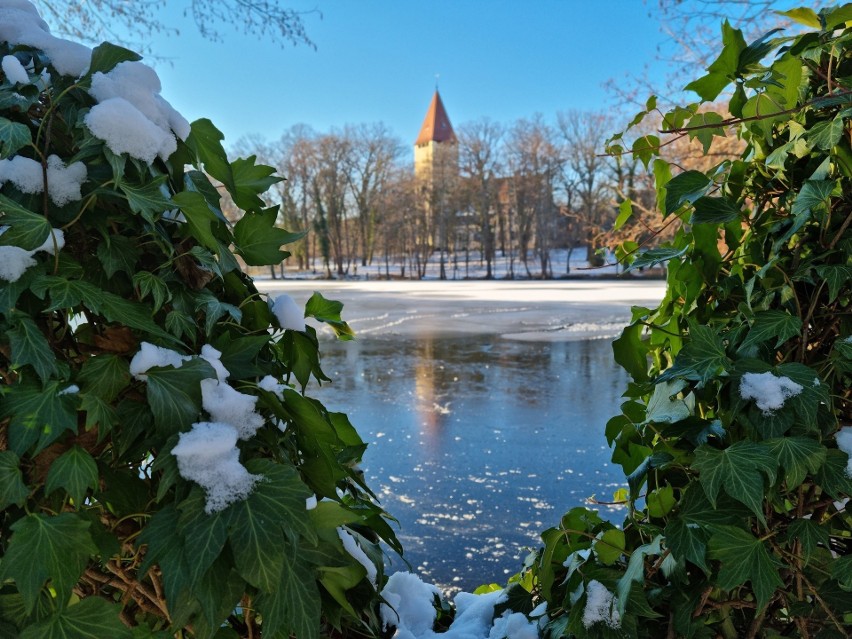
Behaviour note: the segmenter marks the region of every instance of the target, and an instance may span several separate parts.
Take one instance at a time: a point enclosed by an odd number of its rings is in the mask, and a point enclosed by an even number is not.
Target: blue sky
[[[151,47],[172,63],[154,63],[163,82],[163,95],[190,120],[208,116],[226,135],[225,145],[232,145],[242,136],[253,132],[274,140],[293,124],[306,123],[321,131],[349,123],[385,122],[404,142],[413,144],[439,75],[440,91],[454,125],[484,117],[505,123],[540,112],[550,118],[560,109],[609,110],[615,108],[602,85],[609,78],[622,78],[628,73],[641,74],[648,64],[653,75],[662,73],[662,65],[654,62],[656,49],[665,42],[655,15],[655,3],[636,0],[434,0],[419,2],[408,0],[295,0],[287,6],[321,11],[306,17],[307,30],[318,48],[283,46],[235,31],[226,35],[222,43],[202,40],[193,23],[176,12],[166,19],[180,28],[180,36],[155,37]]]

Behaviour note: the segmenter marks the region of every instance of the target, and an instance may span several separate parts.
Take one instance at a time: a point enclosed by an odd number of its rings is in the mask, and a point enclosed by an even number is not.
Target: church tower
[[[440,96],[436,89],[414,146],[415,174],[417,180],[431,188],[440,188],[455,181],[458,176],[458,142]]]

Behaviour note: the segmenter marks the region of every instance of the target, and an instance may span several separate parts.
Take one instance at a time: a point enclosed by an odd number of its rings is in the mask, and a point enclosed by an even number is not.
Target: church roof
[[[426,144],[431,141],[440,142],[456,142],[456,137],[437,89],[434,94],[417,139],[415,145]]]

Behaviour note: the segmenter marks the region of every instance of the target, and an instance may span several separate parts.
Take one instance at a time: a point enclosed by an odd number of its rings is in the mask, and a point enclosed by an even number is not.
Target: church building
[[[426,188],[431,190],[448,186],[459,176],[459,161],[458,142],[439,93],[436,89],[417,138],[414,144],[415,177]]]

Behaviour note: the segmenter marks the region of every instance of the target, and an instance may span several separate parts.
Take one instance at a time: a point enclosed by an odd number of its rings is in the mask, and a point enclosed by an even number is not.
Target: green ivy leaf
[[[739,441],[722,450],[705,445],[696,449],[693,467],[700,472],[699,480],[710,502],[715,506],[720,489],[724,488],[726,493],[747,506],[761,522],[766,523],[762,507],[765,493],[764,475],[773,481],[778,462],[773,459],[766,447],[760,444],[747,441]]]
[[[320,595],[316,584],[315,569],[295,545],[285,540],[279,552],[283,555],[284,564],[279,583],[272,593],[259,595],[255,603],[263,618],[262,629],[264,634],[275,638],[292,636],[301,639],[318,639],[319,635],[321,610],[320,605]]]
[[[131,276],[136,272],[139,253],[136,241],[127,237],[116,235],[110,235],[97,245],[97,253],[99,260],[103,266],[107,277],[112,278],[116,272],[124,272]]]
[[[825,180],[808,180],[804,184],[799,192],[793,205],[791,211],[794,216],[807,213],[816,209],[827,209],[835,184],[833,181]]]
[[[187,541],[192,550],[193,556],[189,564],[189,580],[192,585],[197,584],[205,573],[219,557],[227,539],[227,517],[221,512],[209,513],[205,512],[206,500],[203,490],[198,487],[194,487],[187,498],[177,506],[180,511],[179,530]]]
[[[619,559],[624,552],[625,548],[625,536],[623,531],[616,528],[611,528],[598,537],[593,544],[594,551],[599,561],[606,565],[612,565]]]
[[[84,391],[96,395],[106,402],[112,402],[125,387],[130,383],[129,364],[125,358],[110,354],[100,354],[87,358],[82,365],[78,380]]]
[[[642,338],[643,326],[637,323],[629,325],[623,329],[621,336],[612,342],[613,355],[616,362],[629,373],[634,380],[638,382],[648,381],[648,347]]]
[[[12,328],[8,330],[7,335],[10,343],[13,367],[21,367],[27,365],[31,365],[39,377],[44,383],[53,375],[58,374],[55,356],[47,340],[35,322],[26,314],[22,312],[14,311],[11,317]]]
[[[732,527],[722,527],[713,534],[709,541],[710,557],[721,562],[721,567],[718,579],[718,586],[729,591],[750,581],[757,601],[758,608],[762,608],[769,600],[777,588],[783,588],[784,585],[778,574],[779,569],[783,567],[782,563],[767,551],[765,545],[748,532],[740,528]]]
[[[158,429],[164,433],[175,433],[185,429],[198,420],[201,410],[201,379],[216,378],[215,371],[209,363],[200,358],[185,361],[179,368],[169,367],[154,367],[147,371],[147,397]]]
[[[827,530],[811,519],[796,519],[790,523],[785,537],[788,543],[792,545],[795,541],[799,541],[801,545],[803,557],[806,564],[809,562],[814,551],[819,547],[828,548],[830,541],[830,537]]]
[[[645,423],[675,423],[687,418],[691,415],[691,411],[684,399],[671,399],[671,397],[679,393],[687,384],[683,381],[678,380],[671,382],[663,382],[656,385],[653,394],[648,402]]]
[[[144,299],[149,296],[153,296],[154,305],[153,310],[156,314],[165,303],[171,299],[171,294],[165,281],[156,275],[148,271],[138,271],[133,274],[132,279],[134,285],[139,289],[140,299]]]
[[[691,219],[691,224],[723,224],[740,218],[741,212],[740,207],[725,197],[710,197],[706,196],[698,198],[694,203],[695,211]]]
[[[713,141],[716,136],[721,137],[725,137],[725,127],[719,126],[723,121],[722,116],[717,113],[710,111],[695,114],[689,121],[685,128],[695,128],[687,133],[690,139],[698,139],[702,144],[703,152],[707,153],[712,145]]]
[[[154,223],[161,213],[175,208],[176,204],[163,193],[163,186],[167,180],[167,176],[161,176],[141,184],[135,184],[122,180],[118,186],[121,191],[126,197],[131,210],[140,215],[150,223]]]
[[[193,237],[209,250],[216,251],[218,244],[214,232],[215,225],[220,224],[220,220],[211,209],[202,194],[195,192],[183,191],[173,196],[173,201],[181,210],[185,216]]]
[[[846,555],[833,561],[831,567],[831,576],[847,591],[852,590],[852,555]]]
[[[4,117],[0,117],[0,159],[6,159],[16,154],[20,149],[33,143],[30,129],[26,125],[14,122]]]
[[[688,245],[681,248],[673,247],[665,247],[646,250],[639,254],[633,262],[625,269],[625,273],[629,272],[642,268],[649,268],[680,257],[684,255],[688,249]]]
[[[234,180],[230,163],[228,161],[227,155],[221,143],[225,136],[211,123],[210,119],[203,118],[192,122],[191,127],[191,132],[186,141],[187,146],[196,154],[196,159],[202,164],[205,171],[210,175],[221,182],[232,193],[235,189]]]
[[[685,203],[693,203],[700,198],[705,196],[713,184],[711,180],[701,171],[689,170],[676,175],[666,184],[665,216],[675,212]]]
[[[272,207],[258,212],[250,211],[243,216],[234,227],[235,246],[238,253],[251,266],[261,266],[278,264],[289,256],[289,252],[280,250],[282,245],[294,242],[304,237],[307,232],[291,233],[275,226],[278,215],[278,207]]]
[[[694,323],[690,323],[688,340],[677,355],[673,366],[668,369],[656,380],[659,383],[673,379],[683,379],[697,381],[704,384],[720,375],[730,367],[730,361],[726,355],[724,346],[721,339],[712,328]]]
[[[754,321],[747,335],[740,348],[744,349],[768,341],[774,341],[773,348],[777,348],[786,341],[801,334],[802,323],[800,318],[780,310],[769,310],[756,313]]]
[[[29,490],[23,480],[23,476],[19,467],[19,458],[13,451],[0,451],[0,510],[4,510],[10,505],[14,504],[20,506],[24,503],[29,493]]]
[[[707,545],[710,535],[705,529],[697,526],[690,526],[680,517],[669,522],[665,529],[665,535],[666,543],[676,558],[690,561],[701,569],[706,575],[710,575],[710,568],[707,563],[706,557],[707,551]]]
[[[58,611],[23,630],[19,639],[106,639],[134,639],[136,635],[118,618],[122,607],[95,596],[87,598],[72,606]],[[152,637],[157,635],[147,635]]]
[[[650,161],[654,156],[658,155],[660,146],[660,140],[658,136],[652,135],[647,135],[636,139],[633,144],[631,149],[634,156],[640,160],[647,170]]]
[[[844,122],[842,118],[838,117],[832,120],[817,122],[807,133],[807,140],[810,146],[821,150],[828,151],[839,143],[842,138],[844,131]]]
[[[674,489],[670,486],[666,485],[649,492],[646,498],[646,502],[649,515],[657,518],[664,517],[670,513],[676,503],[674,495]]]
[[[28,251],[33,250],[42,245],[51,233],[51,225],[46,216],[32,212],[0,193],[0,211],[2,215],[0,219],[0,224],[10,227],[0,235],[0,245],[6,245],[17,246]]]
[[[45,485],[45,490],[48,495],[58,488],[64,489],[72,499],[78,509],[83,505],[88,489],[95,489],[98,485],[98,470],[96,462],[88,452],[76,444],[54,461],[49,470]]]
[[[852,283],[852,266],[838,265],[823,265],[816,268],[817,274],[828,284],[829,292],[829,303],[833,303],[838,297],[844,288],[848,290]]]
[[[793,490],[803,483],[807,472],[814,476],[824,464],[826,459],[827,449],[815,440],[807,437],[781,437],[774,439],[769,439],[764,442],[770,453],[777,461],[780,467],[784,472],[788,490]]]
[[[331,326],[338,338],[342,340],[350,340],[354,337],[354,333],[347,323],[341,319],[342,303],[324,298],[319,292],[314,292],[306,304],[305,311],[305,317],[312,317]]]
[[[260,209],[268,205],[257,195],[265,192],[273,185],[284,179],[274,175],[276,169],[272,167],[256,163],[256,156],[253,155],[247,158],[237,158],[231,165],[235,189],[231,194],[235,204],[241,209],[245,211]]]
[[[285,533],[294,543],[300,535],[310,540],[316,540],[316,533],[305,507],[305,501],[311,494],[295,467],[261,459],[253,459],[245,464],[249,472],[264,476],[248,498],[234,505],[229,530],[230,543],[240,575],[253,585],[267,592],[273,592],[281,578],[284,561],[280,549]]]
[[[122,62],[131,61],[138,61],[143,58],[134,52],[108,42],[104,42],[93,49],[87,77],[99,72],[106,74]]]
[[[633,582],[644,583],[645,558],[649,556],[659,555],[661,551],[661,545],[662,535],[657,535],[650,543],[639,546],[633,550],[628,563],[628,567],[616,586],[617,604],[619,612],[623,614],[626,608]]]
[[[20,456],[28,452],[35,455],[58,438],[67,430],[77,431],[77,418],[73,396],[69,394],[60,395],[60,382],[53,382],[43,387],[33,383],[24,382],[7,390],[0,405],[0,418],[11,417],[9,431],[9,448]],[[30,450],[35,443],[35,449]]]
[[[89,523],[72,513],[65,512],[55,516],[36,514],[26,515],[10,526],[14,533],[9,542],[3,561],[0,565],[0,579],[14,579],[24,601],[27,613],[31,612],[46,581],[50,580],[51,587],[57,594],[57,602],[60,607],[64,607],[70,596],[74,585],[87,565],[90,557],[98,552],[88,531]]]
[[[822,27],[819,17],[813,9],[803,7],[785,11],[778,12],[782,15],[786,16],[799,23],[814,29],[821,29]]]
[[[787,362],[776,367],[777,374],[789,378],[796,383],[802,386],[802,391],[788,400],[789,405],[793,408],[800,419],[800,424],[810,429],[814,429],[818,426],[817,419],[820,405],[830,405],[829,391],[828,386],[820,381],[819,377],[813,369],[797,362]]]

